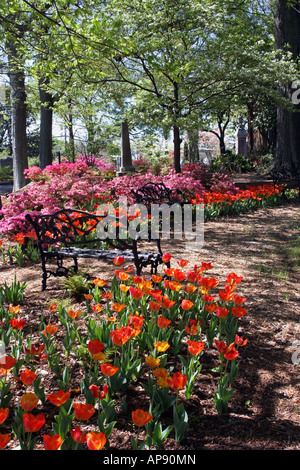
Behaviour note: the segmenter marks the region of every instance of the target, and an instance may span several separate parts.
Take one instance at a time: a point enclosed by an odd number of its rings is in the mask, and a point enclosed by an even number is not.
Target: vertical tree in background
[[[279,107],[277,111],[277,141],[275,159],[275,167],[280,169],[285,168],[289,171],[293,172],[300,173],[300,104],[294,100],[294,112],[284,107]],[[287,48],[290,50],[295,61],[299,60],[300,56],[300,2],[290,2],[286,0],[277,0],[277,4],[275,33],[276,47],[278,50]],[[281,91],[284,97],[292,103],[296,92],[293,88],[293,83],[286,83],[281,86]],[[295,77],[295,81],[300,77]]]
[[[11,114],[12,151],[13,155],[14,187],[14,192],[25,186],[26,182],[24,174],[24,170],[28,168],[26,122],[27,112],[25,82],[25,72],[22,63],[22,54],[19,47],[19,43],[22,39],[24,32],[23,26],[21,24],[18,30],[18,37],[8,34],[6,40],[6,51],[8,59],[8,71],[10,86]]]

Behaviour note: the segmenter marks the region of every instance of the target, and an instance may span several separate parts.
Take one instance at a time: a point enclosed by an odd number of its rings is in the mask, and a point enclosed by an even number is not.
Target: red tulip
[[[16,363],[16,359],[10,356],[7,356],[7,355],[3,357],[0,357],[0,368],[7,370],[7,371],[11,369],[14,365]]]
[[[11,439],[11,435],[9,434],[0,434],[0,449],[4,449],[8,443],[9,443]]]
[[[25,413],[23,416],[23,424],[26,431],[30,432],[34,432],[39,431],[44,424],[45,422],[45,417],[43,414],[39,414],[36,416],[30,413]]]
[[[56,434],[52,435],[48,435],[44,434],[43,438],[43,442],[45,450],[58,450],[59,448],[63,442],[63,440],[60,435]]]
[[[73,403],[74,409],[75,418],[79,420],[87,420],[91,418],[95,412],[95,407],[90,404]]]
[[[86,433],[80,430],[81,429],[77,426],[76,425],[75,429],[70,430],[70,433],[72,438],[75,442],[80,443],[86,442]]]
[[[97,354],[103,350],[104,348],[104,347],[103,343],[99,340],[95,339],[96,340],[89,341],[88,344],[88,348],[89,352],[93,355],[93,354]]]
[[[27,370],[21,371],[20,376],[22,383],[27,386],[30,386],[33,382],[37,376],[38,375],[29,369],[25,369]]]
[[[7,408],[3,409],[5,408],[0,408],[0,424],[2,424],[6,419],[8,415],[9,411],[9,409]]]

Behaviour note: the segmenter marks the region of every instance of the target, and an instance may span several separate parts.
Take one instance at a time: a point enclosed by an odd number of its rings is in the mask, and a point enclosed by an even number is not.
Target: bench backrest
[[[178,189],[171,189],[166,187],[164,183],[157,183],[149,182],[139,188],[130,192],[135,196],[137,203],[142,204],[146,206],[150,206],[152,204],[161,204],[166,203],[171,205],[174,203],[178,203],[182,202],[182,192]]]
[[[37,236],[38,244],[41,248],[45,245],[80,246],[84,246],[94,244],[98,242],[106,242],[114,248],[127,249],[133,247],[127,240],[118,238],[118,227],[116,227],[115,237],[99,238],[97,234],[97,227],[98,223],[105,220],[103,215],[99,215],[80,210],[68,209],[63,209],[51,214],[40,214],[33,216],[29,213],[24,217],[30,222],[34,229]]]

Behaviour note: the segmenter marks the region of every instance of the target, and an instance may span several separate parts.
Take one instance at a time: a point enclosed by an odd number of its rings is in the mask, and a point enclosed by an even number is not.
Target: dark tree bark
[[[130,142],[130,138],[128,124],[125,120],[121,124],[121,163],[120,174],[124,173],[134,171],[135,169],[132,163],[132,158]]]
[[[277,109],[277,137],[274,167],[280,169],[285,169],[293,173],[300,173],[300,104],[294,103],[295,112],[290,112],[282,107]],[[275,32],[276,49],[282,49],[288,46],[296,61],[300,56],[300,3],[294,3],[293,6],[288,6],[288,0],[277,0],[277,12]],[[281,90],[284,97],[291,101],[295,91],[290,84],[283,86]]]
[[[69,142],[69,150],[73,163],[75,160],[75,144],[74,137],[73,124],[72,105],[71,100],[69,100],[68,106],[69,110],[68,118],[68,122]]]
[[[22,59],[18,50],[15,39],[11,38],[6,41],[6,50],[8,58],[8,72],[10,84],[11,114],[11,130],[13,162],[14,182],[14,192],[25,186],[27,182],[24,175],[24,170],[28,168],[27,141],[26,126],[27,108],[26,103],[25,76],[24,69],[22,66]]]
[[[55,100],[51,93],[46,90],[45,86],[49,80],[41,79],[39,83],[39,92],[41,105],[40,112],[40,154],[39,156],[40,168],[43,169],[48,165],[52,164],[53,157],[52,152],[53,148],[52,143],[53,112],[53,105]]]
[[[174,168],[176,173],[181,173],[180,152],[181,141],[179,127],[175,125],[173,127],[173,134],[174,154]]]

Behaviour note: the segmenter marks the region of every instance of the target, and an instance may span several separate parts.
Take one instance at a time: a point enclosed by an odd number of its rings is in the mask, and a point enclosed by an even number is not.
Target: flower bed
[[[114,277],[110,285],[100,277],[94,279],[89,292],[85,296],[85,307],[65,306],[59,302],[53,303],[41,311],[40,322],[35,331],[28,327],[22,315],[22,303],[16,304],[1,301],[1,337],[5,344],[5,355],[1,357],[0,447],[4,448],[14,435],[22,449],[32,449],[43,444],[45,449],[108,449],[112,432],[118,426],[119,408],[126,410],[126,395],[132,383],[139,384],[141,407],[126,412],[132,424],[131,445],[133,449],[162,448],[170,435],[179,443],[184,437],[190,421],[185,408],[194,390],[195,383],[200,380],[203,360],[210,354],[217,360],[216,390],[214,402],[219,414],[227,410],[237,374],[241,350],[248,342],[241,337],[240,323],[247,310],[244,306],[246,299],[236,289],[243,279],[234,273],[229,273],[223,284],[216,278],[208,274],[212,264],[202,262],[200,266],[189,267],[189,261],[181,259],[171,268],[165,267],[160,274],[145,278],[132,275],[130,268],[123,267],[123,258],[117,258]],[[44,384],[42,370],[47,370],[55,389],[49,390]],[[165,253],[164,260],[169,261],[171,256]]]

